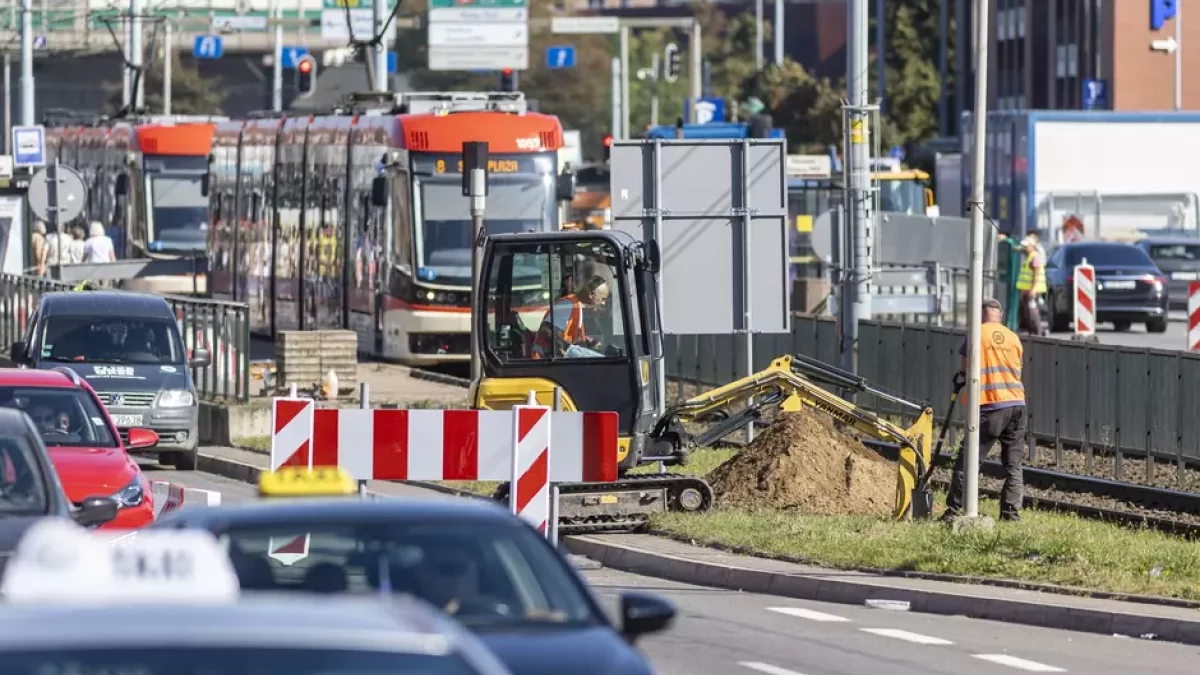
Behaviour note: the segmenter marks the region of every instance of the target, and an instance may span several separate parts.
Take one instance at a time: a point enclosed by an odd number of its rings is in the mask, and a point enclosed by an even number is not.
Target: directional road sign
[[[428,15],[428,67],[433,70],[500,70],[505,69],[521,70],[529,68],[529,51],[528,0],[430,0]]]
[[[1083,106],[1085,110],[1107,109],[1108,105],[1107,81],[1099,79],[1085,79],[1083,83]]]
[[[211,21],[212,30],[217,31],[264,32],[268,27],[268,21],[266,16],[260,16],[241,15],[233,16],[213,17]]]
[[[546,64],[548,68],[557,69],[571,68],[575,67],[575,50],[573,45],[558,45],[547,47],[546,53]]]
[[[614,34],[620,31],[620,17],[553,17],[551,26],[553,34]]]
[[[282,46],[282,52],[281,67],[286,70],[290,70],[295,68],[298,61],[309,53],[307,48],[302,46]]]
[[[220,59],[223,54],[223,42],[221,37],[216,35],[203,35],[196,36],[194,41],[193,56],[197,59],[207,59],[211,60]]]
[[[45,141],[45,131],[42,125],[34,126],[13,126],[12,131],[13,163],[15,167],[33,167],[42,166],[46,164]]]

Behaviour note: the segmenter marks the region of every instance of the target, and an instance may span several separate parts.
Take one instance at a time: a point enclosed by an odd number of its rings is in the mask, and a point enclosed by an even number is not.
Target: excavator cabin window
[[[626,360],[629,350],[626,338],[623,284],[617,263],[617,251],[604,241],[504,245],[495,250],[487,273],[487,350],[502,362],[517,360],[557,360],[589,358]],[[636,311],[629,318],[636,319]]]

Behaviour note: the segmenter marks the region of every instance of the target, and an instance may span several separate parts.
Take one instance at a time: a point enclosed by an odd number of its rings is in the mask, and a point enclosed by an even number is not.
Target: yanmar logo
[[[519,150],[540,150],[542,147],[541,139],[536,136],[516,139],[516,145]]]

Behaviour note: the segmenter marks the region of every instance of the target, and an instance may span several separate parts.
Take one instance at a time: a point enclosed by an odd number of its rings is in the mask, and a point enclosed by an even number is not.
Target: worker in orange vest
[[[598,341],[590,338],[585,334],[584,319],[584,309],[603,306],[609,295],[609,282],[601,275],[590,275],[574,292],[556,300],[545,314],[541,325],[533,341],[532,358],[550,358],[554,354],[567,357],[584,356],[601,356]]]
[[[1025,393],[1022,381],[1023,347],[1019,337],[1004,325],[1002,307],[997,300],[989,298],[984,301],[980,362],[980,401],[979,450],[981,460],[998,440],[1001,447],[1000,458],[1005,474],[1001,497],[1000,520],[1019,521],[1023,498],[1023,460],[1026,423]],[[960,450],[955,462],[945,518],[952,518],[960,514],[963,505],[965,451]],[[962,373],[967,371],[968,345],[965,339],[960,349]],[[966,391],[960,395],[965,399]]]

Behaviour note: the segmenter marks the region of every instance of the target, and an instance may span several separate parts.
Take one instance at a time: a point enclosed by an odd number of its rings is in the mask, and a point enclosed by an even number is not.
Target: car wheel
[[[165,458],[166,462],[173,466],[179,470],[192,471],[196,470],[198,462],[198,448],[190,451],[175,451]]]
[[[1146,323],[1146,330],[1150,333],[1163,333],[1167,331],[1168,326],[1168,322],[1166,318],[1159,318],[1151,320]]]
[[[1114,323],[1114,330],[1119,332],[1123,332],[1128,330],[1131,328],[1132,322],[1126,321],[1119,321]]]

